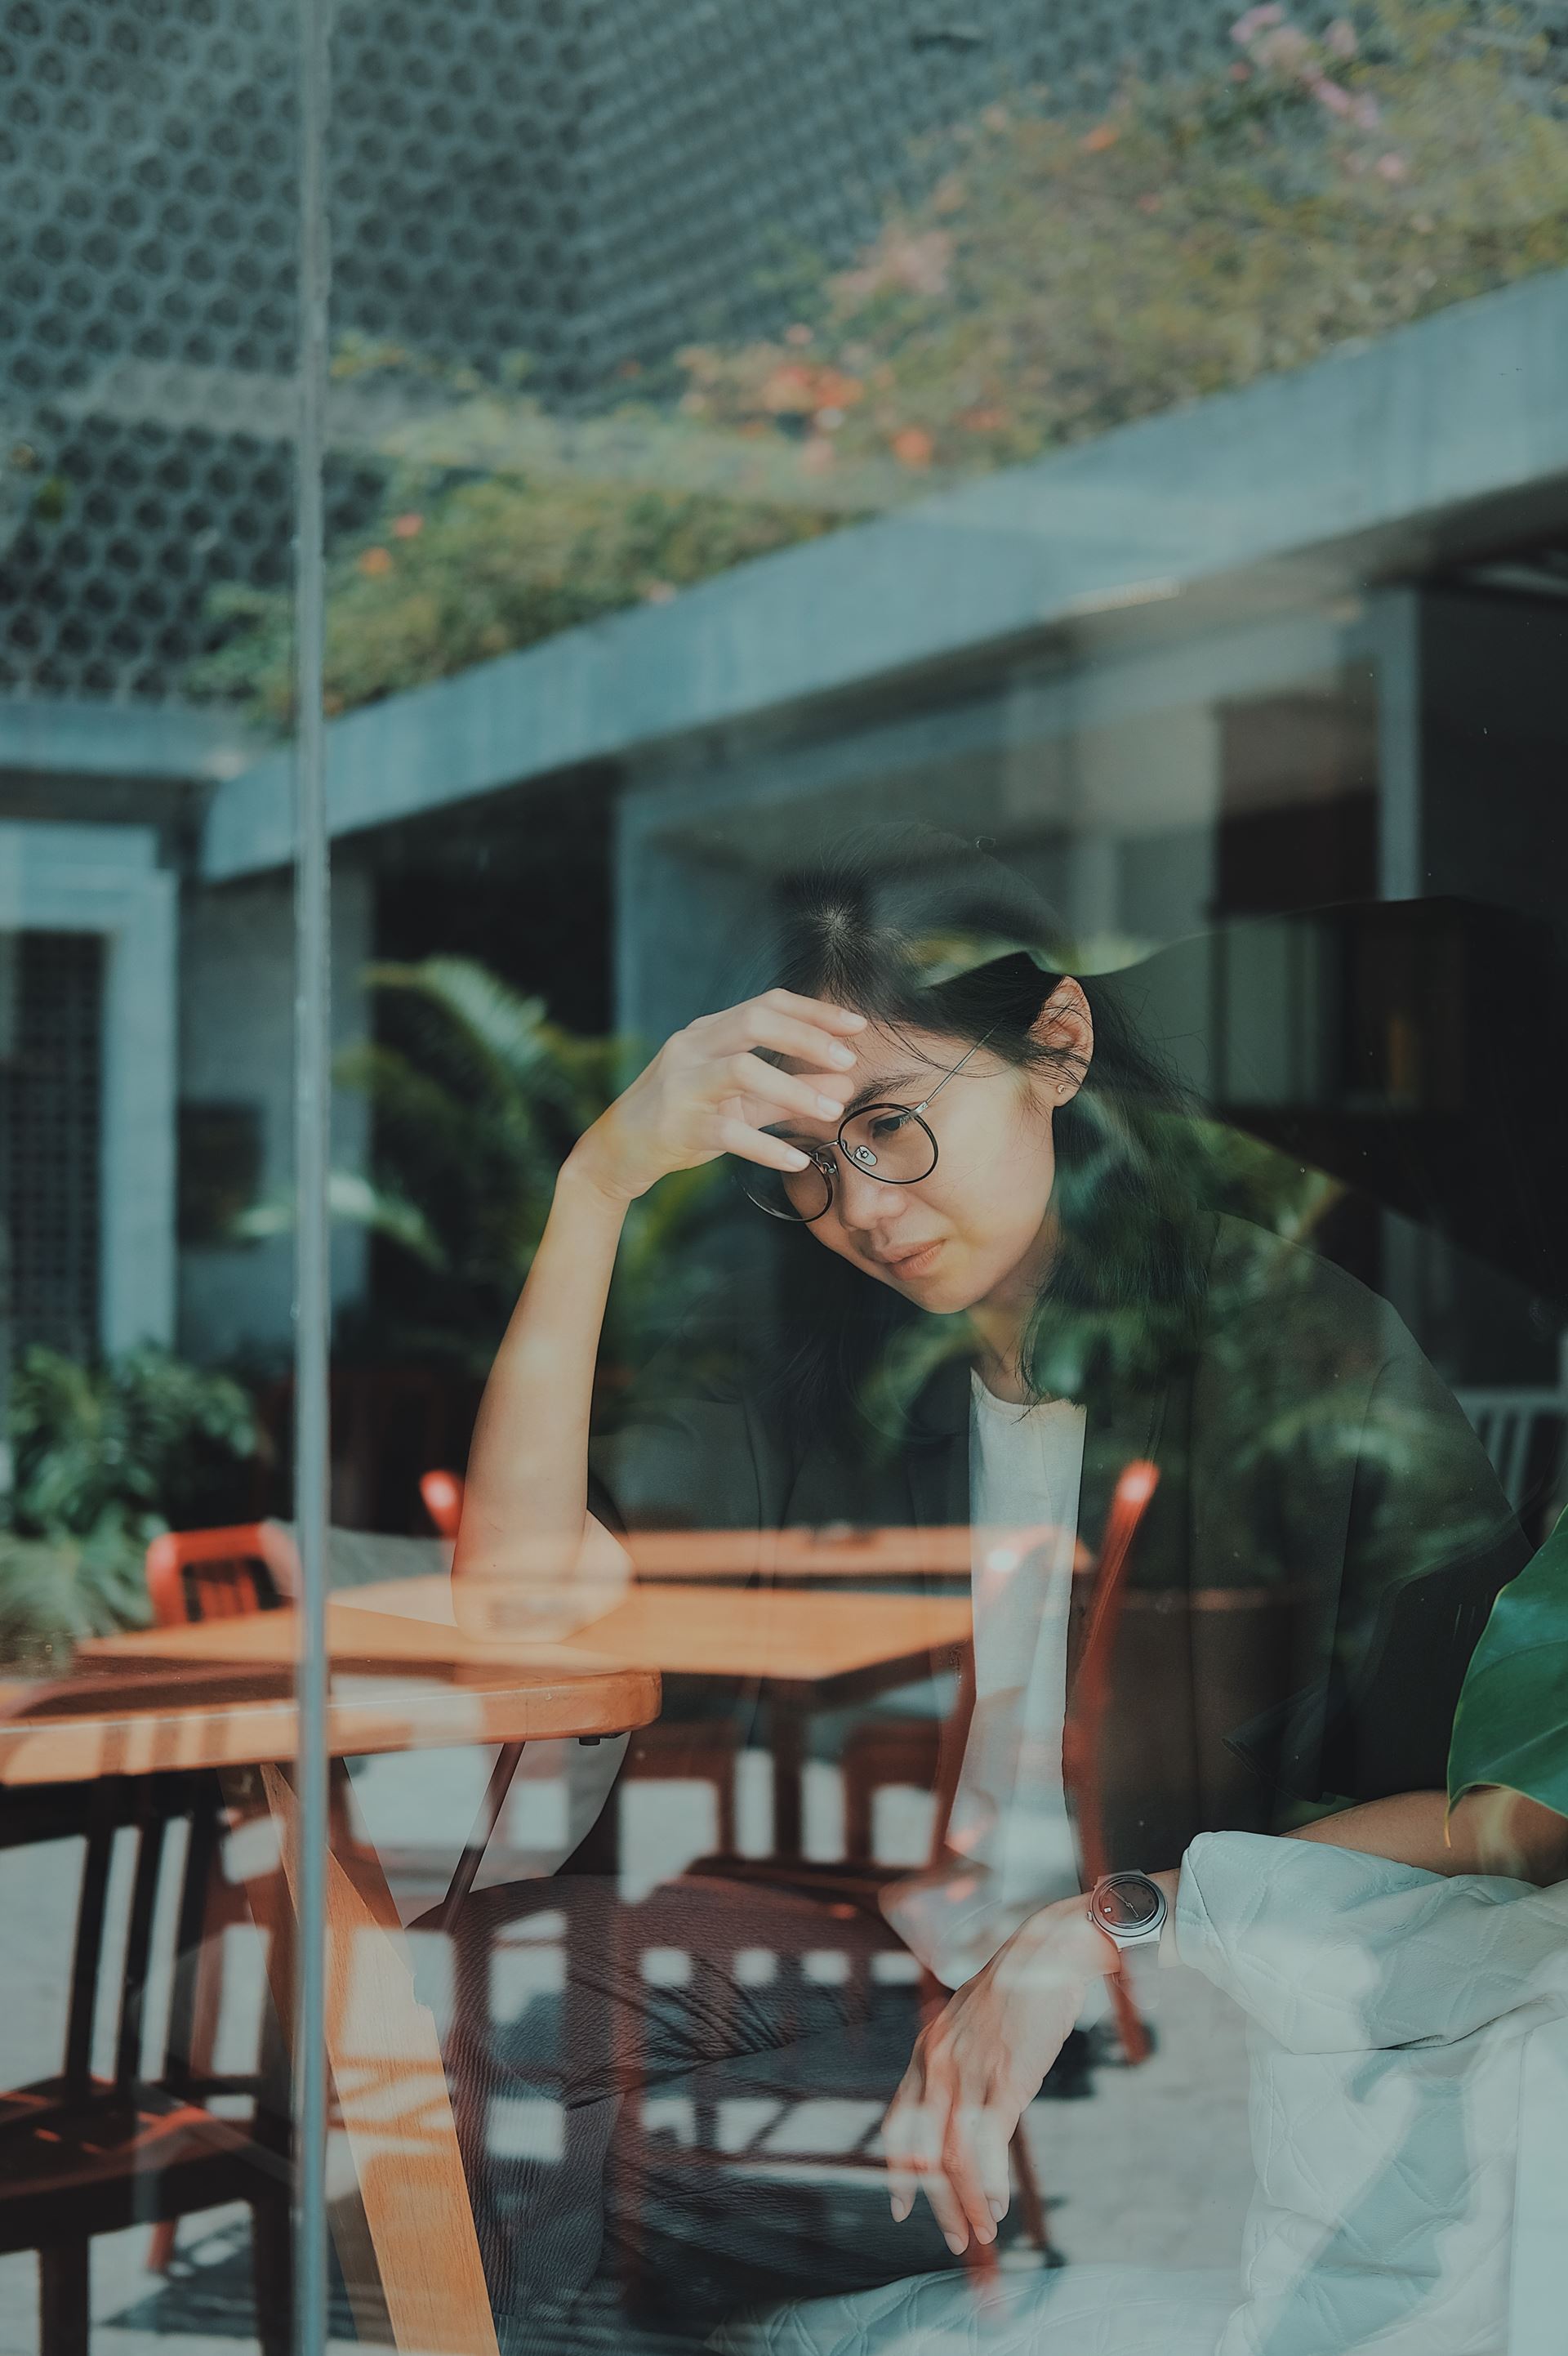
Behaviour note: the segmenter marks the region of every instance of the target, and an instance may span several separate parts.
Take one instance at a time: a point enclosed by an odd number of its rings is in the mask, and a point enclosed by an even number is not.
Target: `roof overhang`
[[[333,834],[349,833],[794,704],[816,701],[1055,635],[1072,647],[1186,631],[1429,572],[1527,524],[1551,529],[1568,510],[1568,273],[1552,273],[1464,304],[1290,374],[1166,414],[729,573],[658,606],[632,611],[345,716],[328,727],[327,809]],[[292,756],[283,749],[219,785],[207,819],[202,869],[214,881],[281,865],[293,851]]]

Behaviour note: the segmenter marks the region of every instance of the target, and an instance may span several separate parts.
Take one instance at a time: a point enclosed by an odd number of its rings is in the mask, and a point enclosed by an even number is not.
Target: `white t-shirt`
[[[1029,1912],[1082,1888],[1077,1846],[1064,1792],[1062,1764],[1069,1613],[1083,1457],[1085,1412],[1068,1401],[1051,1401],[1027,1408],[996,1398],[975,1376],[972,1385],[970,1502],[976,1699],[949,1826],[948,1845],[965,1862],[935,1879],[887,1891],[883,1911],[912,1949],[945,1985],[956,1987],[982,1966]]]

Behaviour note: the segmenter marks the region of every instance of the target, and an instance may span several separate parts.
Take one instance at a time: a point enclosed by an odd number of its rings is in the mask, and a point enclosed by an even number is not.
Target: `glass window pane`
[[[214,795],[273,745],[292,756],[286,708],[264,730],[227,688],[227,652],[258,601],[285,631],[293,622],[298,80],[292,24],[248,6],[13,8],[5,19],[5,567],[0,599],[0,1611],[4,2160],[0,2168],[0,2305],[15,2344],[55,2351],[207,2332],[281,2353],[292,2346],[290,2010],[297,1953],[278,1847],[279,1801],[295,1749],[292,1442],[294,933],[287,874],[213,879],[203,837]]]
[[[1563,2307],[1552,2202],[1565,2105],[1568,1273],[1558,1235],[1563,972],[1563,26],[1547,5],[1209,6],[797,11],[745,0],[258,12],[244,0],[8,17],[9,377],[0,700],[0,1626],[12,2124],[44,2204],[0,2199],[0,2295],[29,2330],[41,2244],[45,2356],[96,2329],[321,2345],[327,2335],[469,2356],[626,2338],[806,2352],[986,2328],[1155,2349],[1392,2332],[1426,2349],[1435,2295],[1467,2344],[1532,2350]],[[59,2159],[113,2121],[114,2192],[91,2204]]]

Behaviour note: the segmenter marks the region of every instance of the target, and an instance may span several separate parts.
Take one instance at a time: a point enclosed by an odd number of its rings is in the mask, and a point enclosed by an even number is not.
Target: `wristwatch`
[[[1129,1870],[1105,1875],[1096,1883],[1088,1899],[1091,1922],[1123,1952],[1156,1945],[1168,1915],[1168,1901],[1160,1885],[1142,1871]]]

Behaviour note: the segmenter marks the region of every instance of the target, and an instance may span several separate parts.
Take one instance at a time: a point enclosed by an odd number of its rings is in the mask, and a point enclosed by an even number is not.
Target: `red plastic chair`
[[[1100,1745],[1110,1693],[1110,1671],[1122,1608],[1132,1541],[1159,1483],[1158,1467],[1141,1460],[1131,1462],[1118,1478],[1106,1522],[1090,1609],[1090,1618],[1063,1732],[1063,1779],[1075,1810],[1085,1880],[1091,1889],[1108,1869],[1100,1795]],[[1119,1969],[1109,1977],[1109,1989],[1119,2036],[1129,2064],[1143,2062],[1151,2049],[1148,2032],[1136,2008],[1126,1979]]]
[[[458,1476],[446,1470],[432,1469],[421,1476],[419,1485],[421,1500],[433,1526],[442,1537],[455,1542],[461,1520],[464,1494],[464,1483]]]
[[[298,1557],[290,1535],[275,1523],[262,1522],[192,1531],[166,1533],[153,1541],[146,1553],[145,1576],[155,1622],[162,1627],[177,1626],[277,1608],[296,1597],[300,1583]]]

